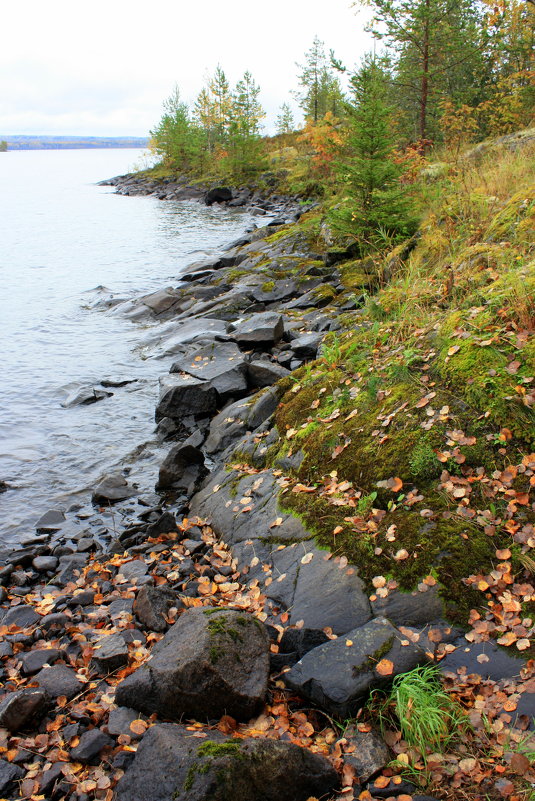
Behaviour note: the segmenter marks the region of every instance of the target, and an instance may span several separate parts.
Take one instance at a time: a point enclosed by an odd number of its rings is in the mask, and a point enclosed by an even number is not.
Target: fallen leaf
[[[391,676],[394,670],[394,665],[392,661],[385,658],[380,660],[375,667],[377,673],[382,676]]]

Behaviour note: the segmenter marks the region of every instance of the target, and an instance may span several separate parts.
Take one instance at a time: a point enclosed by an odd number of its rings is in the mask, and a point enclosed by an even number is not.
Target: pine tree
[[[256,83],[251,73],[246,71],[233,92],[227,139],[227,167],[232,176],[236,178],[247,176],[261,168],[262,162],[260,129],[265,113],[259,101],[260,88]]]
[[[392,130],[392,113],[387,101],[388,90],[387,77],[381,66],[372,57],[367,57],[359,71],[351,79],[353,102],[346,106],[348,132],[344,155],[336,165],[344,197],[331,213],[331,222],[338,231],[354,238],[363,253],[378,247],[386,241],[393,242],[405,238],[413,232],[415,224],[410,202],[406,191],[400,182],[402,169],[395,161],[395,151]]]
[[[410,139],[424,141],[435,136],[438,132],[439,108],[440,102],[447,98],[460,103],[472,103],[477,101],[484,69],[481,47],[481,16],[478,4],[472,0],[368,0],[358,0],[363,5],[373,5],[374,16],[370,29],[377,38],[384,41],[395,68],[397,103],[403,111],[406,137]]]
[[[171,95],[164,103],[164,113],[156,129],[151,131],[152,145],[155,151],[160,154],[166,164],[182,171],[188,171],[193,167],[197,158],[200,145],[198,135],[191,120],[188,105],[181,100],[179,89],[176,85]]]
[[[312,47],[305,55],[305,65],[297,65],[301,70],[298,80],[302,90],[294,93],[305,115],[305,119],[316,123],[329,111],[336,115],[342,100],[342,93],[339,80],[331,68],[326,56],[324,43],[316,36],[313,41]]]
[[[288,103],[283,103],[280,107],[280,112],[277,118],[276,125],[277,134],[281,135],[293,133],[295,125],[293,114],[291,108]]]

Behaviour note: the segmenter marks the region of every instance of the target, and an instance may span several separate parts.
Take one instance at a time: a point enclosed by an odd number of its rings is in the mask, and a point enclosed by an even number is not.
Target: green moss
[[[197,752],[199,756],[216,758],[217,757],[232,756],[239,757],[243,757],[241,749],[242,745],[241,741],[237,740],[219,743],[208,741],[200,745]]]
[[[273,281],[265,281],[261,288],[263,292],[271,292],[274,290],[275,286],[275,282]]]
[[[410,453],[409,458],[410,471],[414,478],[426,480],[433,478],[438,477],[442,471],[442,467],[431,444],[430,437],[422,437],[415,445]]]
[[[341,281],[346,289],[354,291],[372,290],[376,287],[378,282],[377,269],[375,262],[371,259],[364,259],[345,262],[338,265]]]

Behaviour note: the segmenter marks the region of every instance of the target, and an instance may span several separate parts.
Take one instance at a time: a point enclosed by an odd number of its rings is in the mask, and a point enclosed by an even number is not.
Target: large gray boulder
[[[263,312],[252,316],[231,326],[232,330],[229,335],[240,345],[244,347],[269,347],[276,343],[282,338],[284,331],[284,323],[283,318],[280,314],[271,312]]]
[[[270,386],[290,374],[290,371],[280,365],[272,362],[260,360],[254,360],[247,367],[247,373],[249,382],[251,386],[261,388]]]
[[[425,653],[416,645],[403,638],[400,632],[386,619],[376,618],[338,638],[308,652],[284,677],[287,685],[332,714],[345,718],[353,715],[365,702],[371,690],[388,686],[396,675],[406,672],[426,661]]]
[[[217,411],[218,397],[217,391],[207,382],[193,376],[185,374],[174,374],[160,378],[160,394],[156,412],[156,422],[165,417],[178,420],[187,415],[211,415]]]
[[[269,739],[230,739],[216,732],[208,732],[208,737],[200,739],[183,727],[171,724],[160,724],[149,729],[138,748],[133,762],[117,785],[117,801],[254,801],[305,801],[309,798],[330,796],[339,783],[337,773],[325,758],[293,744]]]
[[[149,715],[155,712],[165,719],[178,720],[182,718],[213,719],[228,714],[237,719],[246,720],[253,716],[263,703],[267,689],[269,666],[269,640],[264,626],[251,615],[222,608],[194,608],[184,613],[154,648],[150,662],[139,668],[118,685],[115,703],[139,710]]]

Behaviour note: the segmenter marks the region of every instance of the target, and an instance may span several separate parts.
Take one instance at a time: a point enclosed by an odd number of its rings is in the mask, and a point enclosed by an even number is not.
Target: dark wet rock
[[[80,592],[75,593],[72,597],[67,600],[67,606],[70,608],[75,608],[79,606],[85,607],[90,605],[94,603],[95,592],[91,590],[83,590]]]
[[[113,619],[125,614],[130,615],[132,614],[133,606],[133,599],[118,599],[113,601],[109,605],[108,610],[111,618]]]
[[[58,564],[58,558],[54,556],[37,556],[32,562],[32,567],[39,572],[45,572],[54,571]]]
[[[517,676],[526,663],[521,657],[516,658],[511,655],[491,641],[470,644],[463,637],[455,643],[457,646],[456,650],[449,653],[440,661],[439,666],[442,672],[455,672],[460,668],[466,668],[466,674],[478,674],[484,679],[490,679],[494,681]],[[478,661],[478,656],[484,660]]]
[[[72,581],[76,581],[79,577],[83,568],[87,562],[88,557],[84,554],[78,554],[72,553],[60,557],[60,560],[57,573],[54,579],[55,584],[61,587]]]
[[[45,690],[52,698],[56,698],[60,696],[66,696],[69,701],[83,690],[83,685],[77,678],[74,670],[66,665],[57,665],[50,667],[45,667],[34,677],[40,688]]]
[[[56,785],[63,781],[64,777],[62,769],[64,763],[60,762],[56,762],[47,770],[42,775],[39,785],[39,793],[45,796],[45,798],[52,798]]]
[[[337,639],[316,648],[304,656],[285,676],[286,683],[293,689],[331,713],[343,717],[348,717],[361,707],[372,689],[386,687],[397,674],[409,671],[426,660],[424,652],[414,644],[402,645],[400,633],[385,619],[377,618]],[[392,662],[392,672],[385,676],[377,672],[374,666],[384,658]]]
[[[62,654],[60,650],[53,648],[48,648],[44,649],[35,649],[22,655],[22,673],[25,675],[32,675],[39,672],[43,668],[45,664],[52,665],[59,659]]]
[[[99,755],[103,749],[114,745],[114,740],[99,729],[95,728],[83,733],[77,746],[71,750],[70,754],[71,760],[87,764],[98,760]]]
[[[251,386],[259,388],[270,386],[279,380],[289,375],[290,371],[278,364],[267,361],[256,360],[247,365],[247,373],[249,382]]]
[[[253,299],[260,303],[270,303],[285,300],[295,296],[298,292],[296,283],[291,280],[279,280],[263,286],[253,289],[252,294]]]
[[[110,712],[107,726],[108,734],[116,736],[123,735],[134,736],[130,728],[130,724],[139,717],[137,711],[126,707],[118,707]]]
[[[11,575],[11,583],[17,586],[17,587],[21,587],[25,586],[30,583],[28,574],[24,571],[20,570],[15,570]]]
[[[133,606],[133,612],[142,624],[151,631],[162,632],[167,631],[168,625],[165,619],[168,616],[170,608],[175,607],[180,608],[182,605],[174,592],[168,588],[162,587],[143,587],[138,593]]]
[[[231,201],[233,197],[233,194],[231,189],[227,187],[217,187],[210,190],[206,193],[204,197],[204,201],[206,205],[211,205],[214,203],[221,203]]]
[[[152,313],[158,316],[170,311],[174,311],[180,307],[181,295],[175,291],[170,286],[140,298],[140,302],[151,310]]]
[[[239,720],[249,719],[261,706],[266,695],[269,666],[269,642],[264,628],[250,615],[230,610],[200,608],[187,610],[153,649],[151,662],[138,669],[117,686],[116,703],[138,709],[150,715],[155,712],[167,718],[179,720],[182,716],[213,719],[227,713]]]
[[[138,379],[134,379],[127,377],[114,376],[103,379],[101,382],[101,386],[106,387],[119,388],[138,381]]]
[[[148,731],[139,745],[134,761],[117,786],[117,801],[220,801],[304,801],[311,797],[328,797],[338,785],[337,773],[325,758],[293,744],[267,739],[232,740],[216,732],[210,732],[202,742],[195,738],[184,727],[171,724],[159,724]]]
[[[315,629],[301,628],[302,629],[292,628],[287,628],[284,632],[279,644],[280,652],[294,652],[298,654],[299,659],[311,650],[329,641],[329,639],[324,631]]]
[[[39,518],[35,525],[36,531],[57,531],[62,527],[66,519],[64,512],[61,510],[50,510]]]
[[[20,628],[26,628],[34,625],[40,621],[41,617],[32,607],[22,603],[21,605],[10,608],[2,619],[2,625],[9,627],[10,626],[16,626]]]
[[[10,732],[15,732],[28,727],[33,724],[39,721],[46,711],[48,696],[44,690],[29,688],[10,693],[0,702],[0,726],[7,728]]]
[[[382,616],[387,618],[396,625],[413,626],[424,626],[428,623],[442,619],[444,613],[444,606],[436,586],[424,593],[416,591],[411,593],[407,593],[396,591],[392,592],[384,599],[379,598],[371,604],[375,616]]]
[[[311,359],[315,358],[319,347],[323,338],[322,334],[316,333],[307,333],[309,334],[304,334],[292,340],[291,344],[291,348],[297,358],[304,358]]]
[[[0,659],[14,655],[13,654],[13,648],[10,642],[5,641],[0,643]]]
[[[247,388],[245,377],[246,363],[242,353],[235,343],[231,342],[214,343],[189,353],[173,363],[170,372],[175,373],[183,372],[209,382],[223,401],[231,397],[236,397],[243,393]]]
[[[130,498],[136,494],[134,490],[129,486],[124,476],[117,474],[111,474],[104,477],[93,490],[92,499],[94,504],[103,505],[113,503]]]
[[[70,620],[70,618],[65,614],[61,612],[55,612],[41,617],[39,623],[39,627],[43,630],[49,632],[58,631],[62,631]]]
[[[185,374],[174,374],[160,378],[160,396],[156,411],[156,420],[158,421],[164,417],[168,417],[172,419],[180,419],[187,415],[194,415],[198,416],[203,414],[212,415],[217,409],[218,398],[217,391],[207,382]]]
[[[237,342],[242,346],[261,347],[274,345],[281,339],[284,333],[284,321],[281,315],[273,312],[265,312],[254,315],[243,321],[239,322],[232,326],[232,330],[230,334],[231,338]]]
[[[132,642],[139,642],[144,645],[146,641],[146,635],[138,629],[134,628],[129,628],[127,629],[122,629],[119,633],[123,640],[128,644]]]
[[[415,785],[410,782],[403,780],[397,783],[391,780],[386,787],[378,786],[375,782],[368,785],[368,790],[373,798],[382,799],[393,798],[402,795],[406,795],[413,796],[413,799],[416,798],[415,793],[417,789]]]
[[[65,401],[61,404],[63,408],[69,408],[80,405],[88,405],[104,399],[113,395],[113,393],[96,387],[88,386],[83,386],[68,395]]]
[[[25,771],[17,765],[14,764],[3,759],[0,759],[0,793],[3,797],[9,795],[15,788],[16,782],[22,779],[25,775]]]
[[[169,452],[160,466],[157,489],[168,489],[172,487],[183,492],[187,495],[191,495],[207,472],[204,466],[204,456],[201,450],[193,446],[180,444],[173,447]]]
[[[222,452],[245,434],[247,430],[255,430],[272,417],[278,405],[282,392],[279,387],[273,387],[262,393],[258,393],[254,398],[236,402],[228,406],[213,419],[210,425],[210,430],[205,445],[206,452],[211,455]]]
[[[278,504],[278,486],[276,477],[270,471],[257,475],[247,475],[236,483],[236,475],[222,470],[210,477],[210,481],[192,498],[189,513],[202,519],[210,517],[213,528],[227,543],[234,544],[248,539],[278,542],[286,541],[293,542],[311,538],[311,533],[305,529],[299,519],[281,511]],[[274,528],[270,525],[279,517],[283,518],[281,525]],[[246,505],[238,503],[242,497],[251,498]],[[244,512],[250,505],[251,511]]]
[[[168,511],[166,511],[158,517],[156,521],[147,527],[147,535],[150,537],[156,537],[161,534],[177,532],[177,523],[175,515]]]
[[[345,731],[343,736],[347,741],[344,751],[344,762],[352,766],[355,770],[356,776],[361,784],[367,782],[380,771],[389,764],[392,758],[392,753],[380,735],[375,731],[363,732],[353,729]]]
[[[125,563],[120,566],[118,576],[123,576],[129,583],[136,584],[144,580],[148,577],[148,567],[146,563],[140,559],[136,559]]]
[[[95,646],[91,662],[92,667],[100,674],[105,674],[110,673],[123,667],[128,664],[128,648],[126,643],[120,634],[111,634],[99,640]]]

